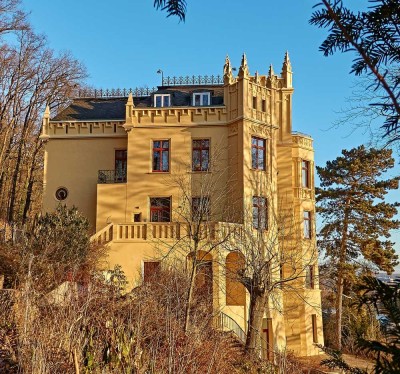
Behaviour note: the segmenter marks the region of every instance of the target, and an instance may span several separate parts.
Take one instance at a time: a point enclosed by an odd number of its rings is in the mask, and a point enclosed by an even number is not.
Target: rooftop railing
[[[77,90],[76,95],[77,98],[122,98],[127,97],[131,93],[133,97],[144,97],[149,96],[158,91],[158,87],[138,87],[136,88],[112,88],[110,89],[84,88]],[[191,76],[168,76],[162,78],[162,86],[209,85],[223,85],[223,77],[219,75],[193,75]]]
[[[174,77],[176,76],[171,77],[167,76],[168,77],[163,77],[162,82],[162,86],[170,86],[191,85],[218,85],[223,84],[223,78],[219,75],[212,75],[208,76],[208,75],[203,76],[199,75],[193,75],[191,76],[184,76]]]

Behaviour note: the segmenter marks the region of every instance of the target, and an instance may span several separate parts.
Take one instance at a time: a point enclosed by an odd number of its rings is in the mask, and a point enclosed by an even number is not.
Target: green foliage
[[[361,349],[376,355],[375,373],[383,373],[388,374],[400,372],[400,283],[398,282],[394,285],[388,285],[373,277],[363,277],[362,282],[358,287],[358,291],[360,292],[359,305],[368,305],[373,306],[378,314],[382,316],[382,328],[386,339],[382,341],[361,339],[358,343]]]
[[[89,228],[89,222],[75,207],[69,208],[65,205],[60,204],[54,212],[48,213],[38,219],[33,231],[32,237],[30,241],[30,246],[33,253],[39,255],[45,253],[47,258],[50,262],[56,262],[63,265],[73,267],[78,264],[82,264],[87,256],[90,245],[88,232]]]
[[[177,16],[181,21],[185,21],[186,9],[186,0],[154,0],[154,6],[156,9],[160,9],[167,12],[167,17],[173,16]]]
[[[398,258],[393,247],[393,243],[389,239],[391,230],[400,228],[400,222],[393,218],[397,212],[398,203],[387,203],[382,201],[389,190],[397,189],[399,178],[381,179],[382,174],[394,166],[394,160],[391,156],[393,151],[386,149],[367,149],[363,145],[348,151],[343,149],[342,156],[327,162],[326,167],[316,167],[321,181],[321,188],[316,189],[319,215],[323,218],[324,224],[319,234],[318,247],[325,250],[326,256],[330,258],[333,265],[337,267],[340,260],[344,260],[340,264],[345,273],[354,274],[356,260],[361,256],[381,270],[392,272]],[[346,249],[342,259],[340,252],[343,245]]]
[[[400,66],[400,4],[398,0],[370,0],[368,10],[363,12],[354,12],[344,6],[342,0],[324,0],[316,5],[317,9],[312,15],[310,23],[320,28],[329,29],[329,34],[320,47],[325,56],[331,55],[337,52],[354,52],[355,56],[350,72],[359,75],[366,73],[373,78],[373,84],[368,88],[375,92],[377,101],[370,104],[380,107],[382,115],[386,118],[382,127],[384,131],[383,136],[388,137],[389,141],[400,140],[400,136],[398,132],[400,116],[400,104],[399,100],[400,90],[400,76],[399,72]]]

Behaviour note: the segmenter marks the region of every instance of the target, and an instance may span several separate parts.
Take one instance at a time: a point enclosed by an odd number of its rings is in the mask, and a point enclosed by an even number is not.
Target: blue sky
[[[26,10],[31,12],[30,19],[36,31],[47,35],[50,46],[56,50],[68,50],[85,64],[90,75],[88,84],[100,88],[133,88],[160,84],[161,77],[155,72],[161,68],[165,75],[221,75],[225,57],[229,54],[233,66],[239,66],[242,53],[246,52],[251,75],[257,70],[261,74],[266,74],[271,63],[276,73],[280,73],[285,51],[289,51],[294,73],[293,129],[312,135],[314,139],[316,165],[322,165],[338,156],[343,148],[348,149],[368,141],[368,136],[361,130],[353,132],[351,126],[332,128],[353,89],[355,78],[349,75],[352,54],[339,54],[326,58],[317,50],[327,32],[307,24],[316,0],[294,0],[282,1],[260,0],[188,0],[187,17],[185,24],[154,9],[152,0],[22,0]],[[366,0],[346,0],[346,4],[356,10],[366,6]],[[394,236],[400,254],[400,235]],[[390,197],[400,199],[397,191]],[[391,174],[399,173],[399,165]]]

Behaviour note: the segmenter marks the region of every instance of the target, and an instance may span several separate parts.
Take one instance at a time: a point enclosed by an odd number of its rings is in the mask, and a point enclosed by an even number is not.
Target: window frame
[[[312,326],[313,343],[318,343],[318,332],[317,319],[317,315],[315,314],[311,314]]]
[[[204,92],[194,92],[192,95],[192,102],[193,106],[210,106],[211,104],[211,96],[210,92],[202,91]],[[196,105],[196,96],[199,96],[200,98],[200,104],[198,105]],[[203,99],[206,94],[208,103],[206,104],[204,104]]]
[[[251,135],[251,166],[252,170],[255,170],[266,171],[266,159],[267,143],[267,139]],[[260,159],[259,154],[262,153],[263,155],[263,160],[262,165],[260,168],[259,163]],[[257,143],[261,140],[263,144],[261,146]],[[257,144],[253,144],[253,140],[255,140]],[[253,150],[255,153],[255,158],[253,152]]]
[[[268,230],[268,200],[266,197],[262,196],[254,196],[253,194],[252,201],[252,225],[254,229],[259,230]],[[260,212],[264,211],[264,222],[262,222],[262,216]],[[257,221],[255,221],[255,217],[257,214]],[[262,203],[260,205],[260,202],[264,202]]]
[[[171,105],[171,94],[154,94],[153,103],[154,107],[159,108],[166,107],[170,107]],[[157,103],[157,98],[161,98],[161,106],[158,106]],[[165,105],[165,98],[168,97],[168,105]]]
[[[312,239],[312,212],[309,210],[304,210],[303,213],[303,238],[306,239]]]
[[[308,160],[302,159],[301,162],[301,184],[302,188],[311,188],[311,162]]]
[[[114,152],[114,164],[115,176],[114,178],[115,182],[126,182],[127,180],[127,149],[121,149],[123,148],[119,149],[115,149]],[[119,169],[118,164],[122,165]],[[117,171],[120,170],[120,172]],[[120,154],[123,153],[122,155]]]
[[[313,265],[308,265],[306,269],[305,287],[308,289],[315,289],[315,266]]]
[[[170,171],[170,157],[171,143],[170,139],[153,139],[151,145],[152,143],[151,154],[151,169],[153,173],[169,173]],[[164,170],[163,165],[163,157],[164,151],[168,153],[167,161],[168,163],[167,167],[168,166],[166,170]],[[155,153],[156,151],[159,155],[160,160],[159,163],[158,168],[154,168]],[[155,142],[161,142],[161,143],[160,147],[155,147]],[[168,146],[166,149],[164,146],[164,142],[168,142]]]
[[[160,196],[162,197],[149,197],[149,207],[150,205],[149,214],[149,221],[153,223],[162,222],[171,222],[171,214],[172,200],[171,196],[164,197]],[[169,201],[169,205],[161,205],[159,206],[154,204],[154,200],[157,200],[155,199],[164,200],[168,199]],[[154,213],[157,212],[158,218],[157,220],[153,220],[153,213]],[[164,219],[163,214],[164,213],[165,213],[168,212],[167,215],[168,220]],[[152,202],[153,199],[153,204]]]
[[[202,200],[206,201],[204,209],[204,211],[200,217],[198,217],[200,222],[201,221],[207,221],[210,219],[211,215],[211,208],[210,197],[208,196],[193,196],[191,200],[191,217],[193,222],[196,216],[196,212],[199,212],[194,203],[194,201],[198,201],[199,205],[201,205],[202,201]]]
[[[210,156],[211,142],[210,138],[194,138],[196,139],[192,139],[192,171],[195,172],[209,172],[210,170]],[[195,167],[194,158],[195,151],[199,151],[200,157],[199,168]],[[203,157],[202,153],[207,150],[208,151],[207,156],[207,168],[203,170]],[[194,142],[202,142],[200,143],[200,147],[196,147],[194,146]],[[203,142],[205,141],[209,142],[207,147],[203,147]]]

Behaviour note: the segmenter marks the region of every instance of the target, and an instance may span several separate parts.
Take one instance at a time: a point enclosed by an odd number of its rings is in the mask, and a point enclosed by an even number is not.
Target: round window
[[[68,196],[68,191],[65,187],[61,187],[56,190],[55,196],[57,200],[61,201],[65,200]]]

